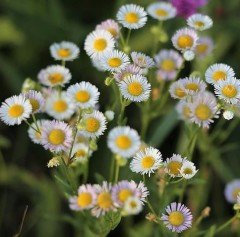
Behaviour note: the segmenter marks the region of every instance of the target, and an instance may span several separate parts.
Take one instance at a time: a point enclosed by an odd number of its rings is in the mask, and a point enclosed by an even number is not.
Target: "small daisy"
[[[149,192],[147,188],[143,182],[141,180],[137,187],[137,196],[140,200],[142,202],[146,202],[146,199],[149,194]]]
[[[187,28],[183,28],[181,29],[180,29],[174,34],[172,38],[172,42],[175,48],[183,52],[187,50],[194,50],[198,42],[198,36],[194,29]]]
[[[24,96],[29,100],[32,107],[32,113],[35,113],[42,112],[45,102],[45,100],[41,92],[40,92],[33,90],[29,90],[28,92],[24,93]]]
[[[218,82],[223,80],[223,81],[227,79],[231,78],[235,76],[235,74],[233,70],[230,66],[220,63],[222,64],[214,64],[210,66],[207,70],[205,74],[206,79],[206,83],[207,82],[211,84],[215,84],[218,83]]]
[[[79,47],[75,44],[71,42],[65,41],[63,41],[59,43],[55,43],[50,46],[50,52],[52,57],[56,60],[71,61],[75,59],[79,56],[79,51],[80,53]]]
[[[0,117],[2,121],[6,124],[10,126],[14,125],[18,125],[21,124],[22,121],[28,119],[30,116],[32,112],[32,107],[30,101],[27,99],[26,99],[24,95],[21,94],[17,96],[13,96],[5,100],[2,104],[0,108]]]
[[[39,78],[40,83],[46,86],[52,87],[59,86],[63,86],[70,81],[72,77],[70,71],[66,67],[59,65],[51,65],[53,66],[49,66],[46,68],[41,70],[38,75],[38,80]]]
[[[83,143],[76,143],[78,144],[74,144],[72,151],[72,153],[74,156],[74,160],[80,163],[86,163],[88,159],[88,157],[90,157],[92,153],[87,145]]]
[[[209,93],[201,93],[194,97],[194,98],[193,102],[190,107],[191,110],[190,117],[191,122],[193,122],[205,128],[208,128],[211,122],[212,124],[213,122],[213,118],[218,118],[218,115],[219,113],[217,104],[216,99],[213,99],[214,96]]]
[[[105,117],[102,112],[98,111],[94,111],[93,113],[89,114],[85,114],[83,115],[81,123],[83,124],[83,130],[80,131],[84,136],[92,138],[96,138],[102,135],[103,133],[106,129],[106,124],[107,122]]]
[[[150,147],[148,148],[147,148],[143,151],[138,152],[133,158],[130,164],[130,168],[133,172],[143,174],[141,175],[148,174],[150,177],[150,174],[155,172],[161,166],[162,160],[162,156],[159,150],[151,147]]]
[[[129,59],[128,55],[121,51],[117,50],[113,50],[106,53],[101,57],[101,62],[103,69],[109,71],[114,72],[124,70],[129,63],[130,59]]]
[[[194,163],[186,160],[187,161],[184,161],[181,167],[180,172],[181,176],[185,179],[191,179],[197,172],[198,171],[195,166]]]
[[[212,19],[209,16],[197,13],[192,15],[187,19],[187,22],[188,26],[189,26],[195,29],[196,30],[202,31],[208,29],[212,27],[213,23]]]
[[[170,94],[172,98],[177,99],[185,99],[187,95],[186,90],[185,88],[182,80],[179,80],[175,82],[171,84],[171,85],[169,89]]]
[[[43,127],[45,122],[49,122],[51,120],[47,120],[41,119],[43,120],[37,120],[37,125],[34,123],[32,123],[28,130],[28,134],[33,143],[37,144],[41,144],[42,142],[42,133],[41,135],[42,129]]]
[[[119,126],[114,128],[109,132],[108,137],[108,146],[112,152],[121,156],[125,158],[129,158],[131,157],[139,150],[140,146],[140,138],[136,130],[133,129],[127,126]]]
[[[123,5],[118,11],[116,16],[118,21],[126,28],[131,29],[138,29],[142,27],[146,24],[147,20],[147,14],[144,9],[143,7],[133,4],[126,4],[128,5]]]
[[[59,93],[58,91],[53,91],[51,95],[46,99],[46,103],[45,110],[47,114],[58,120],[66,120],[71,118],[75,111],[75,107],[70,97],[64,92]]]
[[[115,20],[109,19],[107,20],[106,20],[102,22],[96,26],[96,30],[105,30],[109,32],[115,39],[119,38],[120,32],[120,27],[118,23]]]
[[[95,30],[87,36],[87,37],[84,44],[84,48],[87,54],[92,58],[99,58],[99,56],[101,56],[105,53],[110,51],[113,50],[115,42],[115,41],[112,35],[108,31],[104,30]]]
[[[87,185],[81,185],[78,189],[78,195],[76,196],[70,197],[69,202],[70,208],[75,211],[88,210],[92,208],[93,208],[96,203],[96,199],[97,197],[95,188],[91,185],[89,184],[85,184]]]
[[[68,151],[72,143],[73,138],[72,137],[72,129],[67,123],[59,121],[53,120],[55,121],[51,121],[44,123],[44,124],[41,135],[42,135],[42,144],[46,150],[48,149],[53,152]]]
[[[175,79],[177,75],[177,71],[182,67],[183,63],[183,59],[182,57],[177,51],[173,50],[169,50],[163,49],[165,50],[161,50],[154,58],[155,59],[156,65],[159,69],[159,72],[163,80],[173,80]]]
[[[129,76],[124,80],[119,83],[119,87],[122,95],[125,99],[131,100],[129,101],[140,102],[145,101],[149,99],[151,90],[151,86],[149,82],[148,84],[147,78],[141,75],[131,75],[133,76]]]
[[[209,55],[210,55],[214,48],[214,44],[213,40],[209,37],[200,37],[198,41],[198,43],[195,49],[195,53],[198,57],[203,58]]]
[[[160,21],[164,21],[175,17],[177,13],[176,9],[171,3],[163,2],[159,2],[157,3],[153,3],[148,6],[147,11],[149,15],[156,19]]]
[[[190,103],[183,100],[179,101],[179,102],[176,107],[177,112],[179,113],[180,117],[182,120],[189,121],[191,112],[190,105]]]
[[[140,52],[132,52],[131,55],[132,60],[135,65],[141,68],[145,68],[147,69],[151,68],[155,66],[154,60],[150,57]]]
[[[236,203],[237,201],[238,194],[240,193],[240,179],[235,179],[233,180],[226,185],[224,192],[226,200],[230,203]]]
[[[221,81],[214,85],[215,89],[214,90],[215,94],[221,99],[225,100],[228,103],[235,104],[239,102],[240,96],[240,80],[239,80],[235,78],[231,78]]]
[[[180,171],[184,161],[186,160],[186,158],[182,158],[182,156],[178,154],[172,154],[174,155],[170,158],[167,158],[165,162],[164,163],[164,167],[165,167],[164,171],[172,177],[174,178],[177,177],[181,177]]]
[[[114,206],[114,202],[112,198],[112,188],[110,183],[107,183],[106,181],[104,182],[103,182],[102,186],[98,185],[93,186],[96,190],[97,197],[96,202],[96,204],[92,210],[92,215],[97,217],[97,218],[106,214],[107,212],[112,211],[116,211],[116,207]]]
[[[205,82],[198,77],[189,77],[187,78],[186,78],[178,80],[179,81],[181,81],[185,89],[185,93],[188,95],[192,96],[204,91],[206,91],[205,90],[207,86]]]
[[[102,65],[101,62],[101,57],[99,58],[90,58],[93,68],[94,66],[98,71],[102,72],[106,71],[105,70]]]
[[[123,210],[123,214],[126,215],[136,215],[140,213],[143,209],[143,203],[136,197],[129,197],[124,204]]]
[[[183,204],[174,202],[167,206],[165,210],[166,210],[167,214],[162,214],[161,220],[163,221],[167,228],[173,232],[181,233],[183,231],[191,227],[193,218],[190,210],[184,205]]]
[[[97,103],[98,102],[100,93],[99,92],[97,87],[88,82],[82,81],[82,82],[71,85],[67,90],[67,94],[68,96],[76,105],[77,106],[81,108],[87,108],[94,107]]]

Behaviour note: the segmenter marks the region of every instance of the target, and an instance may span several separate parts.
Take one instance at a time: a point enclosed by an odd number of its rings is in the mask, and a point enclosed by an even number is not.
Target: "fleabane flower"
[[[184,100],[180,100],[176,107],[177,112],[178,112],[181,119],[185,121],[189,121],[190,119],[190,112],[191,114],[190,105],[191,103]]]
[[[6,124],[10,126],[14,125],[18,125],[21,124],[22,121],[28,119],[30,116],[32,112],[32,107],[30,101],[23,95],[21,94],[17,96],[16,95],[9,98],[5,100],[2,104],[0,108],[0,117],[2,121]]]
[[[51,121],[49,120],[42,119],[40,120],[36,120],[36,123],[32,123],[31,125],[32,126],[28,128],[28,134],[33,143],[37,144],[41,144],[42,142],[42,128],[44,127],[44,123],[47,122]],[[37,126],[36,124],[37,122]]]
[[[46,68],[41,70],[38,74],[38,76],[37,76],[41,84],[51,87],[59,86],[63,86],[68,83],[71,79],[72,77],[70,71],[66,67],[59,65],[51,65],[53,66],[49,66]]]
[[[159,150],[151,147],[148,148],[146,148],[144,149],[146,150],[137,152],[136,154],[131,161],[130,166],[130,168],[133,172],[143,174],[141,175],[148,174],[150,177],[151,173],[153,173],[161,166],[162,162],[162,156]]]
[[[117,13],[117,19],[125,28],[132,29],[138,29],[142,27],[146,24],[147,20],[147,14],[143,7],[133,4],[129,4],[121,6]]]
[[[230,203],[236,203],[237,201],[238,194],[240,193],[240,179],[235,179],[233,180],[226,185],[224,192],[226,200]]]
[[[53,43],[50,47],[50,51],[51,55],[55,60],[70,61],[74,60],[75,59],[79,56],[80,51],[78,46],[75,44],[71,42],[65,41],[63,41],[59,43]]]
[[[187,95],[184,85],[182,80],[178,80],[178,81],[173,82],[170,87],[169,90],[169,92],[172,98],[177,99],[185,99]]]
[[[45,102],[45,100],[41,92],[40,92],[33,90],[29,90],[28,92],[24,93],[24,96],[29,100],[32,107],[32,113],[35,113],[42,112]]]
[[[131,75],[133,76],[129,76],[125,79],[119,83],[119,88],[121,93],[124,98],[130,100],[130,101],[139,102],[145,101],[149,99],[151,90],[151,86],[149,82],[148,83],[147,78],[141,75]]]
[[[184,205],[183,204],[174,202],[175,203],[171,203],[168,207],[167,205],[166,210],[165,208],[167,214],[162,214],[161,220],[163,221],[167,228],[173,232],[181,233],[183,231],[191,227],[193,218],[190,210]]]
[[[205,36],[199,38],[198,43],[195,49],[195,53],[198,57],[203,58],[209,55],[210,55],[214,48],[214,44],[213,40],[209,37]]]
[[[88,157],[91,156],[92,152],[86,144],[82,143],[78,143],[74,144],[72,151],[72,154],[74,158],[74,161],[84,164],[85,163],[88,161]]]
[[[175,7],[170,3],[164,2],[157,2],[149,5],[147,9],[148,14],[155,19],[159,20],[160,21],[164,21],[175,17],[177,12]]]
[[[214,85],[215,84],[219,82],[219,81],[223,81],[227,79],[231,78],[235,76],[235,73],[231,67],[225,64],[219,63],[221,64],[214,64],[209,67],[206,71],[205,75],[206,79],[206,83],[207,82]]]
[[[197,13],[192,15],[187,19],[187,22],[188,26],[189,26],[195,29],[196,30],[202,31],[208,29],[212,27],[213,23],[212,19],[209,16]]]
[[[189,77],[182,79],[178,80],[179,81],[181,80],[182,83],[186,94],[192,96],[205,91],[205,90],[207,86],[205,82],[198,77]]]
[[[180,171],[182,167],[183,163],[186,159],[187,158],[183,158],[181,155],[177,154],[173,154],[171,158],[167,158],[165,162],[164,163],[164,171],[173,178],[177,177],[181,177],[181,175]]]
[[[58,120],[66,120],[71,118],[75,111],[75,106],[72,101],[66,93],[67,92],[63,92],[59,93],[58,91],[53,91],[49,97],[46,100],[45,110],[47,114]]]
[[[78,192],[77,196],[73,196],[69,198],[69,205],[72,210],[77,211],[88,210],[92,208],[93,208],[96,203],[97,194],[95,189],[94,186],[93,186],[89,184],[85,184],[87,185],[82,185],[78,188]]]
[[[86,37],[86,39],[84,44],[84,48],[87,54],[92,58],[98,58],[107,52],[113,50],[115,42],[115,41],[111,33],[110,33],[106,30],[96,30],[92,32]]]
[[[181,176],[185,179],[192,179],[190,178],[194,177],[198,170],[197,171],[196,167],[193,162],[186,160],[185,160],[182,165],[180,171]]]
[[[88,82],[82,81],[82,82],[71,85],[67,90],[67,96],[74,102],[77,107],[83,108],[87,108],[94,107],[97,103],[98,102],[100,93],[99,92],[97,87]]]
[[[198,41],[198,36],[195,30],[194,30],[190,28],[183,28],[181,29],[180,29],[173,35],[172,40],[173,46],[177,49],[182,52],[184,52],[188,50],[192,50],[193,51],[197,45]]]
[[[109,132],[107,142],[108,146],[112,152],[125,158],[129,158],[132,156],[139,150],[140,146],[140,138],[136,130],[133,129],[127,126],[119,126],[114,128]]]
[[[119,25],[115,20],[111,19],[107,19],[96,26],[96,30],[106,30],[110,33],[111,33],[112,36],[117,39],[118,37],[119,39],[120,31],[120,27]]]
[[[147,69],[151,68],[155,66],[154,60],[150,57],[144,54],[145,53],[137,52],[131,52],[131,57],[134,64],[141,68]]]
[[[143,209],[143,203],[136,197],[129,197],[124,204],[123,209],[122,211],[123,215],[136,215],[140,213]]]

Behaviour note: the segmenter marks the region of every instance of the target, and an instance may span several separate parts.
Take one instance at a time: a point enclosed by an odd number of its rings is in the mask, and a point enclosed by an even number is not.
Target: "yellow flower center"
[[[75,153],[75,156],[79,158],[80,157],[85,157],[86,155],[86,154],[85,150],[81,149],[79,150]]]
[[[124,135],[121,135],[117,137],[116,141],[116,145],[121,149],[127,149],[131,147],[132,142],[128,136]]]
[[[90,95],[88,91],[84,90],[80,91],[78,91],[75,96],[76,100],[79,102],[84,103],[89,101],[90,97]]]
[[[135,208],[137,207],[137,203],[135,201],[131,201],[130,203],[130,207],[134,209]]]
[[[206,52],[208,48],[208,45],[206,44],[200,44],[196,46],[196,49],[197,53],[202,54]]]
[[[232,195],[235,200],[237,200],[237,197],[240,193],[240,188],[235,188],[237,189],[233,190]]]
[[[156,15],[160,17],[164,17],[168,16],[168,12],[165,10],[160,8],[155,11]]]
[[[34,112],[38,110],[40,106],[39,102],[37,101],[39,100],[33,99],[29,99],[30,103],[32,107],[32,111]]]
[[[108,65],[111,67],[115,68],[118,67],[122,65],[122,60],[119,58],[110,58],[108,61]]]
[[[234,98],[237,94],[237,90],[235,86],[233,85],[225,85],[222,89],[222,91],[223,95],[229,98]]]
[[[125,15],[125,19],[128,23],[133,24],[138,22],[139,20],[139,19],[138,15],[134,12],[130,12]]]
[[[192,173],[192,169],[188,168],[185,168],[183,171],[184,174],[192,174],[193,172]]]
[[[138,82],[133,82],[129,84],[127,89],[128,89],[129,94],[133,95],[134,96],[138,96],[142,94],[143,90],[142,84]]]
[[[54,85],[57,84],[64,82],[63,81],[63,75],[60,73],[53,73],[49,75],[49,79],[50,83]]]
[[[113,37],[117,37],[117,31],[113,28],[108,28],[107,31],[112,34]]]
[[[15,118],[20,117],[24,112],[24,107],[21,105],[16,104],[14,105],[13,105],[9,108],[8,113],[10,117]]]
[[[189,90],[196,91],[200,90],[199,89],[199,88],[198,84],[194,83],[190,83],[186,84],[185,88]]]
[[[60,129],[54,129],[49,133],[48,137],[48,141],[52,144],[55,145],[59,145],[63,143],[65,139],[65,135],[64,131],[63,131]]]
[[[133,194],[131,190],[127,189],[123,189],[118,193],[118,197],[121,202],[125,202],[128,198],[132,196],[132,194]]]
[[[90,117],[86,119],[85,124],[86,122],[86,127],[85,127],[87,131],[93,133],[97,131],[98,131],[99,127],[100,129],[100,123],[98,119],[97,121],[97,119],[93,117]]]
[[[143,158],[141,162],[141,164],[144,169],[148,169],[152,167],[154,165],[155,161],[153,157],[151,156],[147,156]]]
[[[179,47],[185,49],[187,48],[191,48],[193,45],[193,38],[191,36],[187,35],[182,35],[181,37],[180,35],[177,41],[177,43]]]
[[[59,49],[57,53],[60,57],[64,58],[70,56],[71,52],[70,50],[65,48],[60,48],[62,49]]]
[[[98,38],[100,39],[96,39],[93,46],[96,51],[103,51],[107,46],[107,41],[103,38]]]
[[[183,224],[185,220],[185,219],[184,215],[180,212],[179,211],[175,211],[171,213],[170,212],[168,219],[170,224],[174,226],[179,226]]]
[[[205,120],[209,119],[212,115],[212,113],[209,107],[205,104],[200,104],[196,107],[195,112],[195,114],[197,118],[201,120]]]
[[[170,173],[174,175],[177,175],[181,172],[179,172],[182,166],[182,163],[178,161],[171,161],[167,166],[168,169]]]
[[[166,71],[171,71],[175,69],[175,64],[173,60],[169,59],[164,59],[166,60],[163,60],[161,64],[161,68]]]
[[[77,200],[77,204],[80,206],[78,207],[84,208],[88,206],[92,203],[92,195],[90,193],[86,192],[84,193],[79,194]]]
[[[184,98],[182,97],[186,96],[186,93],[180,88],[176,88],[175,91],[175,95],[180,98]]]
[[[111,207],[112,205],[112,200],[111,196],[109,192],[103,192],[99,194],[97,198],[97,203],[99,207],[103,209],[107,209]]]
[[[215,81],[224,80],[225,80],[227,75],[226,74],[224,71],[215,71],[212,76]]]
[[[66,102],[66,101],[63,100],[59,100],[57,101],[53,104],[53,108],[56,112],[61,113],[67,110],[68,106]]]
[[[196,27],[203,27],[205,25],[204,22],[200,21],[197,21],[194,23]]]
[[[189,118],[190,116],[191,111],[189,107],[185,106],[183,108],[183,116],[184,114],[185,118]]]

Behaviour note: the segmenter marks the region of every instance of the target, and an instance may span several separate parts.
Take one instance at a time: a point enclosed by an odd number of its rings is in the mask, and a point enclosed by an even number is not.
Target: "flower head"
[[[28,134],[33,143],[37,144],[41,144],[42,142],[42,128],[44,127],[44,123],[47,122],[51,121],[49,120],[41,119],[43,120],[37,120],[36,123],[38,124],[33,123],[32,122],[31,127],[28,128]]]
[[[205,36],[206,37],[200,37],[198,41],[198,43],[195,49],[195,53],[198,57],[203,58],[209,55],[210,55],[214,48],[214,44],[213,40],[209,37]]]
[[[124,204],[123,210],[123,214],[126,215],[136,215],[140,213],[142,211],[143,207],[143,203],[136,197],[129,197]]]
[[[188,26],[189,26],[195,29],[196,30],[202,31],[208,29],[212,27],[213,23],[212,19],[209,16],[201,14],[194,14],[190,16],[187,20],[187,22]]]
[[[226,200],[230,203],[236,203],[237,201],[238,194],[240,193],[240,179],[235,179],[233,180],[226,185],[224,192]]]
[[[132,60],[134,64],[135,65],[141,68],[147,69],[151,68],[156,65],[155,64],[152,58],[140,52],[132,52],[131,55]]]
[[[182,156],[178,154],[173,154],[171,158],[167,158],[165,162],[164,163],[164,167],[165,167],[164,171],[172,177],[181,177],[181,175],[180,171],[182,167],[183,163],[186,159],[187,158],[182,158]]]
[[[120,27],[118,23],[115,20],[109,19],[107,20],[106,20],[102,22],[96,26],[96,30],[107,30],[114,38],[118,38],[120,34]]]
[[[28,92],[24,93],[24,96],[29,100],[32,107],[32,113],[37,113],[42,111],[45,103],[45,100],[41,92],[40,92],[33,90],[29,90]]]
[[[197,170],[193,162],[185,160],[182,165],[180,171],[181,176],[185,179],[191,179],[197,172]]]

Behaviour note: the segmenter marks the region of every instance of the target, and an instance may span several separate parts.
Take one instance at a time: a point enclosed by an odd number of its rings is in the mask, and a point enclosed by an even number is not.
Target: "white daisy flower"
[[[142,27],[146,24],[147,20],[147,14],[144,9],[140,6],[133,4],[122,5],[117,13],[117,20],[125,27],[129,29],[138,29]]]
[[[2,104],[0,108],[0,117],[2,121],[6,124],[10,126],[14,125],[18,124],[17,125],[21,124],[22,121],[28,119],[30,116],[32,112],[32,107],[30,101],[27,99],[21,94],[17,96],[13,96],[5,100]]]
[[[180,101],[179,102],[176,107],[177,112],[178,112],[181,119],[185,121],[189,121],[190,117],[191,110],[190,109],[190,103],[186,101],[182,100]]]
[[[131,196],[133,197],[130,197],[125,201],[124,206],[122,211],[124,215],[136,215],[140,213],[143,209],[143,206],[142,202],[138,199],[140,198],[135,197]]]
[[[32,113],[35,113],[42,112],[45,102],[45,100],[41,92],[40,92],[33,90],[29,90],[28,92],[24,93],[24,96],[29,100],[32,107]]]
[[[147,78],[141,75],[131,75],[133,76],[129,76],[124,80],[119,83],[119,87],[122,95],[125,99],[127,99],[131,101],[138,102],[146,101],[150,97],[151,87],[150,83],[148,83]]]
[[[89,146],[85,145],[87,144],[81,143],[77,143],[75,144],[74,145],[72,151],[73,156],[74,154],[74,160],[77,162],[82,163],[86,163],[88,159],[88,157],[90,157],[92,153],[92,151],[90,151]]]
[[[185,88],[182,80],[178,80],[178,81],[172,83],[169,89],[170,94],[172,98],[177,99],[185,99],[187,95],[186,90]]]
[[[205,82],[198,77],[189,77],[182,79],[181,79],[177,81],[181,81],[185,89],[185,93],[192,96],[204,91],[206,91],[205,90],[207,86]]]
[[[71,118],[75,111],[75,106],[72,101],[69,97],[66,92],[62,92],[60,93],[57,91],[53,91],[50,96],[46,99],[46,103],[45,110],[47,114],[58,120],[67,120]]]
[[[37,120],[37,125],[34,123],[31,124],[31,127],[28,128],[28,134],[33,143],[37,144],[41,144],[42,142],[42,133],[41,135],[42,129],[43,127],[45,122],[49,122],[51,120],[47,120],[43,119],[41,120]]]
[[[101,56],[105,53],[109,51],[113,50],[115,42],[115,41],[112,35],[108,31],[104,30],[96,30],[92,32],[91,32],[87,37],[84,44],[84,48],[87,54],[92,58],[99,58],[99,56]]]
[[[214,64],[210,66],[207,70],[205,74],[206,79],[206,83],[207,82],[214,85],[215,84],[222,80],[227,80],[225,79],[231,78],[235,76],[235,73],[231,67],[225,64],[219,63],[221,64]]]
[[[119,39],[120,31],[120,27],[118,23],[115,20],[109,19],[107,20],[106,20],[102,22],[96,26],[96,30],[106,30],[110,33],[111,33],[112,36],[117,39],[118,37]]]
[[[103,69],[108,71],[113,72],[124,70],[130,62],[128,55],[121,51],[117,50],[113,50],[106,53],[100,58]]]
[[[51,65],[53,66],[49,66],[46,68],[41,70],[38,75],[38,80],[39,78],[40,83],[46,86],[52,87],[59,86],[63,86],[70,81],[72,77],[70,71],[66,67],[59,65]]]
[[[207,15],[204,15],[202,14],[197,13],[192,15],[187,19],[187,22],[188,26],[189,26],[195,29],[196,30],[202,31],[208,29],[212,27],[213,23],[212,19]]]
[[[130,166],[130,168],[133,172],[143,174],[141,175],[148,174],[150,177],[150,174],[155,172],[161,165],[162,161],[162,156],[159,150],[151,147],[147,148],[144,149],[146,150],[137,152],[136,154],[131,161]]]
[[[149,5],[147,9],[148,14],[155,19],[156,19],[160,21],[164,21],[175,17],[177,13],[176,9],[171,3],[163,2],[157,2]]]
[[[198,41],[198,43],[195,49],[195,53],[198,57],[203,58],[209,55],[210,55],[214,48],[214,44],[213,40],[209,37],[200,37]]]
[[[100,93],[99,92],[97,87],[88,82],[82,81],[82,82],[71,85],[67,90],[67,95],[73,103],[74,102],[78,107],[83,108],[87,108],[94,107],[97,103],[98,102]]]
[[[239,80],[235,78],[228,78],[230,79],[223,80],[214,85],[214,91],[217,96],[221,99],[225,100],[227,103],[236,104],[239,102],[240,98],[240,80]]]
[[[98,71],[102,72],[106,71],[105,70],[102,65],[101,61],[101,57],[99,58],[100,57],[96,58],[90,58],[93,68],[94,66]]]
[[[187,161],[184,161],[181,167],[180,172],[181,176],[185,179],[191,179],[197,172],[198,171],[195,166],[193,162],[189,161],[185,160]]]
[[[188,28],[184,28],[180,29],[173,35],[172,40],[173,46],[177,49],[183,52],[184,52],[187,50],[194,50],[198,42],[198,36],[195,30]]]
[[[186,159],[187,158],[183,158],[181,155],[177,154],[173,154],[171,158],[167,158],[165,162],[164,163],[164,167],[165,167],[164,171],[169,175],[174,178],[177,177],[181,177],[180,171],[182,166]]]
[[[98,111],[94,111],[93,113],[89,114],[85,114],[83,115],[81,123],[83,124],[83,126],[82,130],[79,131],[80,133],[87,137],[94,138],[101,136],[106,129],[106,124],[107,122],[105,117],[102,112]]]
[[[139,149],[141,144],[139,135],[138,135],[137,131],[127,126],[119,126],[114,128],[109,132],[108,137],[108,141],[107,141],[109,149],[114,153],[121,156],[125,158],[129,158],[133,156]]]
[[[145,53],[137,52],[132,52],[131,55],[132,60],[134,64],[141,68],[147,68],[147,69],[151,68],[155,66],[154,60],[150,57],[144,54]]]
[[[71,42],[65,41],[63,41],[59,43],[55,43],[50,46],[50,52],[52,57],[56,60],[71,61],[75,59],[79,56],[79,51],[80,53],[79,47],[75,44]]]

